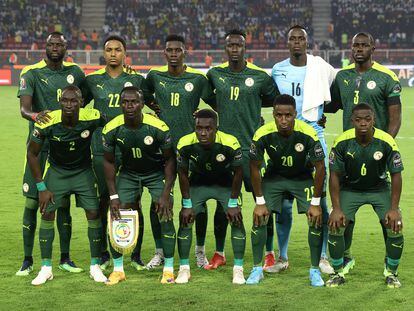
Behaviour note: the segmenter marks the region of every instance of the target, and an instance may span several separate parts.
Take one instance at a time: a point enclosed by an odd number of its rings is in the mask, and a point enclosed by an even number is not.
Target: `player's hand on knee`
[[[241,224],[242,222],[243,216],[242,218],[241,208],[239,207],[232,207],[227,209],[227,218],[231,224],[235,224],[237,226]]]
[[[335,232],[337,232],[338,231],[340,227],[345,227],[346,223],[346,219],[344,214],[341,209],[337,208],[336,208],[332,210],[329,217],[328,224],[330,231]]]
[[[43,191],[39,191],[39,209],[41,214],[43,215],[46,211],[46,209],[49,204],[50,203],[55,204],[54,199],[54,195],[51,191],[47,190]]]
[[[111,218],[114,220],[120,219],[121,218],[120,211],[121,204],[119,199],[112,199],[110,203],[110,208]]]
[[[48,122],[51,118],[48,113],[52,111],[48,110],[45,110],[38,113],[35,118],[35,122],[39,123],[40,124],[44,124]]]
[[[398,233],[402,230],[403,226],[402,218],[401,213],[399,209],[391,209],[386,213],[385,218],[385,225],[390,227],[390,228],[393,232]]]
[[[193,208],[182,208],[180,214],[180,218],[182,226],[184,227],[194,222],[195,217],[195,213]]]
[[[162,195],[159,199],[157,203],[155,204],[157,213],[159,214],[161,219],[165,221],[167,221],[172,220],[173,214],[172,209],[172,205],[170,201],[170,197],[169,194],[166,196]]]
[[[265,203],[261,205],[256,205],[253,212],[253,218],[254,224],[255,226],[259,226],[262,225],[263,219],[267,219],[269,215],[269,212]]]
[[[310,205],[307,214],[309,222],[316,227],[321,227],[322,225],[322,210],[320,206],[321,205]]]

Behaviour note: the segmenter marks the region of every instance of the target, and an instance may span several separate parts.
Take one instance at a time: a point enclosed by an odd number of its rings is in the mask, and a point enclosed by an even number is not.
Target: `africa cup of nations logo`
[[[116,228],[115,231],[116,234],[120,240],[124,240],[128,238],[129,237],[131,233],[131,228],[127,225],[129,224],[123,223],[119,223]]]

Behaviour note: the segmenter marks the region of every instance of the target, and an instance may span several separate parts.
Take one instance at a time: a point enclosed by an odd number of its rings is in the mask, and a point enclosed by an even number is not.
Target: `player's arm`
[[[273,103],[276,96],[280,95],[280,92],[275,82],[271,77],[266,74],[265,80],[263,85],[262,88],[261,93],[262,107],[273,107]]]
[[[213,91],[212,87],[207,77],[202,76],[198,79],[201,79],[201,89],[202,87],[201,95],[201,99],[207,104],[214,110],[216,111],[217,107],[216,100],[216,96]]]
[[[396,137],[398,133],[401,126],[401,105],[400,98],[399,96],[397,97],[392,97],[387,100],[388,101],[388,113],[389,123],[387,132],[394,138]]]
[[[308,218],[311,223],[315,223],[317,227],[322,226],[322,210],[320,204],[320,202],[323,190],[323,185],[326,173],[325,170],[325,165],[323,160],[319,160],[321,161],[312,162],[315,168],[314,186],[314,190],[310,205],[308,212]]]
[[[152,71],[149,71],[146,77],[145,82],[145,88],[147,93],[151,95],[151,98],[147,96],[146,105],[158,115],[162,112],[159,105],[153,95],[155,91],[154,84],[153,74]],[[144,94],[144,101],[145,99],[145,92]]]
[[[340,154],[334,148],[331,152],[329,158],[330,168],[329,185],[329,189],[332,205],[332,211],[329,218],[328,223],[329,226],[332,231],[337,231],[341,227],[345,226],[345,216],[342,211],[340,204],[340,178],[345,167],[344,163]]]
[[[327,104],[325,104],[324,109],[324,113],[336,113],[339,109],[343,109],[341,97],[340,92],[340,90],[337,79],[336,77],[334,81],[332,84],[330,89],[331,97],[331,102]]]
[[[170,202],[170,196],[172,189],[176,176],[176,162],[173,149],[171,147],[167,149],[163,149],[163,156],[165,161],[164,168],[164,173],[165,183],[163,191],[159,200],[156,206],[156,211],[160,214],[162,219],[167,220],[171,220],[173,216],[172,206],[172,202]]]
[[[189,159],[182,150],[178,150],[177,155],[177,163],[178,169],[177,169],[180,188],[181,193],[182,197],[182,208],[180,214],[180,220],[182,225],[185,226],[190,223],[194,222],[194,217],[195,215],[190,195],[189,169]]]

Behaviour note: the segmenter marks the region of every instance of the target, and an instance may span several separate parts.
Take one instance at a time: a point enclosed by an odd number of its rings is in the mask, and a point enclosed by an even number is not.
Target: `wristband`
[[[266,203],[264,197],[265,196],[259,196],[261,197],[256,197],[256,205],[264,205]]]
[[[231,208],[236,208],[238,205],[238,199],[234,198],[230,198],[228,202],[228,207]]]
[[[35,122],[36,122],[36,119],[38,115],[38,113],[34,113],[31,115],[31,119]]]
[[[110,195],[110,199],[111,201],[116,199],[120,199],[119,198],[118,194],[113,194],[115,195]]]
[[[36,183],[37,190],[40,192],[48,190],[47,189],[47,188],[44,182],[45,181],[41,181],[41,182]]]
[[[319,206],[320,204],[321,198],[319,197],[312,197],[311,202],[310,204],[315,206]]]
[[[194,207],[192,205],[192,200],[190,199],[184,199],[183,197],[182,202],[183,209],[184,208],[190,208]]]

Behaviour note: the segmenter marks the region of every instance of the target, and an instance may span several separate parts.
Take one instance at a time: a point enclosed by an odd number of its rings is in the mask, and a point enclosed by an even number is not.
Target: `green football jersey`
[[[228,62],[212,68],[208,71],[207,75],[216,95],[216,102],[219,119],[219,127],[221,131],[228,133],[236,137],[240,143],[243,150],[248,150],[250,146],[252,138],[255,132],[260,126],[260,119],[262,103],[262,99],[271,101],[280,94],[272,78],[263,69],[248,62],[244,70],[240,72],[234,72],[230,70]]]
[[[296,119],[293,133],[288,137],[282,137],[279,133],[275,122],[269,122],[258,129],[254,135],[250,150],[250,160],[264,161],[265,151],[269,157],[264,177],[265,178],[280,176],[287,178],[300,180],[312,178],[313,166],[308,164],[315,162],[324,160],[324,152],[316,132],[313,127],[300,120]]]
[[[62,90],[69,85],[74,85],[80,87],[85,78],[85,74],[79,66],[73,63],[67,62],[63,62],[61,70],[53,70],[48,67],[45,60],[43,60],[35,64],[24,67],[20,75],[20,84],[17,95],[18,97],[26,95],[32,96],[32,112],[40,112],[44,110],[56,110],[60,109],[59,101],[62,93]],[[30,132],[33,128],[35,122],[29,122]]]
[[[181,137],[194,131],[194,119],[193,114],[197,109],[201,99],[207,103],[211,103],[214,99],[214,95],[206,76],[202,72],[187,66],[184,73],[180,76],[173,76],[168,73],[168,65],[157,68],[151,69],[147,75],[146,79],[149,89],[155,96],[155,101],[161,108],[160,118],[167,124],[170,129],[174,145],[175,147]]]
[[[103,68],[87,75],[81,90],[85,100],[85,105],[93,100],[94,102],[93,107],[100,111],[101,115],[108,121],[123,113],[120,104],[120,94],[123,88],[129,86],[135,86],[143,91],[145,103],[152,101],[152,96],[147,87],[145,79],[142,75],[134,73],[135,74],[129,74],[125,71],[117,77],[113,78],[107,74],[105,68]],[[92,143],[92,151],[94,155],[102,155],[104,151],[102,145],[102,127],[94,133]]]
[[[331,88],[332,104],[340,107],[343,111],[343,131],[353,128],[351,121],[352,109],[355,104],[362,103],[368,104],[374,109],[375,115],[375,121],[376,127],[384,131],[388,131],[389,118],[388,113],[388,105],[395,102],[389,101],[394,97],[399,97],[401,92],[401,86],[396,74],[387,68],[375,62],[374,62],[371,68],[367,71],[361,74],[355,69],[355,64],[352,64],[338,72],[334,82]]]
[[[48,160],[51,165],[66,169],[73,169],[89,167],[91,164],[91,152],[90,150],[92,134],[100,125],[100,114],[98,110],[92,109],[85,109],[81,108],[79,112],[79,121],[74,128],[67,128],[62,123],[62,110],[57,110],[50,112],[51,120],[45,124],[40,124],[36,123],[30,140],[42,145],[46,138],[49,142],[49,155]]]
[[[341,189],[360,191],[382,191],[388,187],[388,170],[391,174],[403,171],[403,165],[398,147],[394,139],[388,133],[376,128],[372,142],[365,146],[361,146],[357,141],[355,137],[355,129],[351,129],[346,131],[337,138],[335,142],[329,157],[330,166],[330,170],[341,173]]]
[[[233,179],[233,172],[234,168],[242,165],[242,156],[241,147],[238,141],[234,136],[218,131],[216,134],[215,142],[210,149],[205,149],[199,143],[196,133],[189,134],[181,138],[177,147],[177,162],[179,167],[190,169],[190,185],[194,186],[209,185],[217,185],[227,187],[231,187]]]
[[[170,134],[168,126],[162,121],[151,115],[143,113],[142,123],[138,129],[131,129],[124,125],[124,116],[120,115],[105,125],[102,132],[103,136],[103,145],[104,151],[113,153],[116,147],[121,153],[121,170],[134,172],[140,174],[146,174],[157,171],[162,171],[164,167],[164,159],[162,151],[172,147]]]

